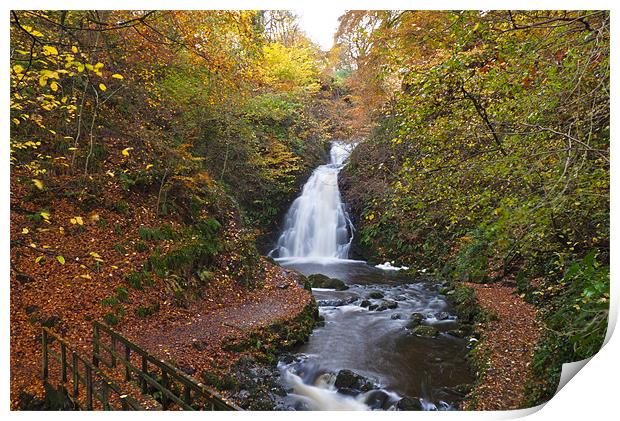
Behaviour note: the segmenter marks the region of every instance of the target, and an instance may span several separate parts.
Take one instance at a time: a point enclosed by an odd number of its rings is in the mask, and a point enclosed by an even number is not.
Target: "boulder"
[[[450,318],[450,314],[447,312],[440,312],[435,314],[435,318],[438,320],[446,320]]]
[[[371,390],[375,387],[369,380],[362,376],[352,371],[347,369],[343,369],[338,372],[336,378],[334,385],[339,391],[344,390],[340,393],[350,394],[350,390],[367,391]]]
[[[452,336],[460,338],[465,338],[463,337],[467,336],[466,332],[461,329],[454,329],[447,331],[447,333]]]
[[[438,333],[438,330],[431,326],[422,325],[415,327],[412,331],[412,333],[418,336],[424,337],[431,338],[437,337]]]
[[[385,305],[387,309],[394,309],[398,307],[398,303],[395,301],[391,300],[388,300],[384,301],[383,305]]]
[[[373,310],[375,310],[380,306],[376,304],[372,304],[368,306],[368,309],[372,311]]]
[[[322,274],[314,274],[307,277],[308,281],[312,288],[322,288],[340,290],[345,290],[349,288],[344,282],[338,279],[332,278]]]
[[[410,321],[407,326],[408,329],[412,329],[420,325],[421,323],[424,319],[425,318],[423,314],[419,313],[413,313],[410,318]]]
[[[366,300],[363,300],[360,304],[361,307],[368,308],[371,304],[371,302],[370,301],[365,299]]]
[[[390,405],[390,397],[385,391],[381,390],[374,390],[370,392],[365,396],[365,402],[370,408],[374,410],[381,409],[387,409]]]
[[[423,410],[421,402],[419,398],[405,396],[396,403],[396,409],[402,411],[421,411]]]
[[[371,291],[373,292],[369,293],[368,298],[375,299],[380,299],[384,298],[384,294],[379,291]]]
[[[402,318],[400,317],[402,317],[400,313],[395,313],[391,315],[391,319],[394,320],[398,320]]]
[[[356,300],[355,296],[345,299],[333,299],[317,300],[317,305],[320,307],[335,307],[342,306],[350,304]]]

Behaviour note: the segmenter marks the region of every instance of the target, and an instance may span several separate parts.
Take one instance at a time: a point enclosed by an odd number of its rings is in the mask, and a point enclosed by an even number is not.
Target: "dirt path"
[[[517,409],[523,406],[525,387],[529,374],[534,349],[542,330],[542,325],[537,321],[537,309],[518,296],[514,288],[495,284],[487,285],[467,284],[476,290],[478,301],[481,307],[497,316],[497,320],[490,321],[487,325],[482,338],[482,348],[487,351],[488,360],[487,369],[482,382],[471,392],[475,399],[475,410],[500,410]]]
[[[302,288],[278,266],[268,266],[262,287],[250,291],[240,288],[233,279],[225,279],[214,283],[205,290],[205,299],[197,301],[187,309],[179,309],[171,306],[154,317],[148,323],[135,323],[123,327],[123,333],[155,355],[172,362],[190,374],[199,373],[204,370],[217,371],[224,369],[240,356],[222,349],[223,342],[228,339],[242,337],[252,329],[295,318],[311,300],[311,294]]]

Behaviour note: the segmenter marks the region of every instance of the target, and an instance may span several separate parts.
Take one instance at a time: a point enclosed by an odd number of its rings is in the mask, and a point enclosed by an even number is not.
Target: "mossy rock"
[[[423,410],[421,402],[419,398],[405,396],[396,403],[396,409],[400,411],[421,411]]]
[[[307,278],[312,288],[318,288],[333,289],[341,291],[342,290],[346,290],[349,288],[344,282],[340,280],[335,278],[331,278],[325,275],[321,274],[313,274]]]
[[[412,333],[418,336],[429,338],[434,338],[438,336],[438,331],[435,327],[425,325],[421,325],[416,327],[412,330]]]

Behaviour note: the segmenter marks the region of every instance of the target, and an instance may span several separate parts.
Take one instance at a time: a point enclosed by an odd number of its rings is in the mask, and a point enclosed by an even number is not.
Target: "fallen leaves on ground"
[[[466,285],[475,289],[478,301],[481,307],[487,311],[497,316],[496,320],[489,321],[484,330],[480,345],[487,360],[487,368],[481,383],[474,388],[471,395],[476,397],[475,410],[505,410],[523,408],[525,387],[530,373],[530,366],[533,356],[534,350],[542,331],[542,324],[538,321],[536,308],[519,297],[513,287],[496,284],[488,284],[484,285],[470,283]]]

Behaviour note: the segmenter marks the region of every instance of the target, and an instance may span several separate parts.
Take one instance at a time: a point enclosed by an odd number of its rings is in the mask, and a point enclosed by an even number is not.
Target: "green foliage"
[[[160,308],[160,304],[159,303],[155,303],[147,306],[140,306],[136,308],[135,313],[137,316],[142,318],[147,317],[154,314],[158,312]]]
[[[127,213],[129,209],[129,204],[124,200],[120,200],[116,202],[113,204],[115,211],[122,215],[128,214]]]
[[[108,325],[113,326],[117,325],[119,321],[119,317],[114,313],[112,312],[108,312],[103,316],[104,322]]]
[[[585,359],[594,355],[601,347],[607,330],[609,310],[609,267],[600,263],[597,250],[591,250],[585,257],[569,264],[559,284],[563,287],[556,295],[545,298],[551,302],[543,314],[549,328],[545,333],[538,344],[533,363],[533,368],[536,382],[528,386],[528,398],[531,406],[547,401],[552,397],[559,382],[562,363]]]
[[[148,247],[143,241],[139,240],[134,244],[134,250],[140,253],[148,251],[149,249]]]
[[[139,271],[133,272],[127,275],[125,279],[129,285],[133,288],[137,290],[142,290],[144,286],[150,286],[154,283],[152,277],[146,270]]]
[[[172,240],[177,238],[177,234],[172,226],[168,224],[165,224],[157,228],[139,227],[138,232],[141,239],[145,241],[153,241]]]
[[[125,288],[121,287],[117,287],[116,290],[116,298],[121,302],[128,302],[129,298],[128,290]]]
[[[550,11],[531,13],[496,11],[484,12],[403,12],[372,12],[349,12],[341,27],[343,41],[356,32],[358,45],[368,45],[368,55],[357,61],[357,75],[374,75],[365,85],[387,84],[397,77],[402,89],[389,99],[377,118],[375,131],[353,151],[349,164],[342,174],[347,187],[342,193],[356,215],[360,244],[377,257],[434,269],[453,279],[480,282],[514,278],[524,297],[541,307],[551,332],[544,337],[537,352],[535,376],[541,387],[531,394],[537,403],[554,392],[562,362],[588,357],[602,344],[607,322],[609,275],[609,16],[608,12]],[[557,18],[572,22],[568,26],[552,24],[544,31],[538,26],[542,20]],[[357,31],[369,22],[375,22],[370,31]],[[371,86],[361,86],[358,95]],[[430,30],[438,36],[426,38]]]
[[[123,255],[126,254],[127,251],[123,244],[115,244],[113,247],[114,250],[118,253]]]

